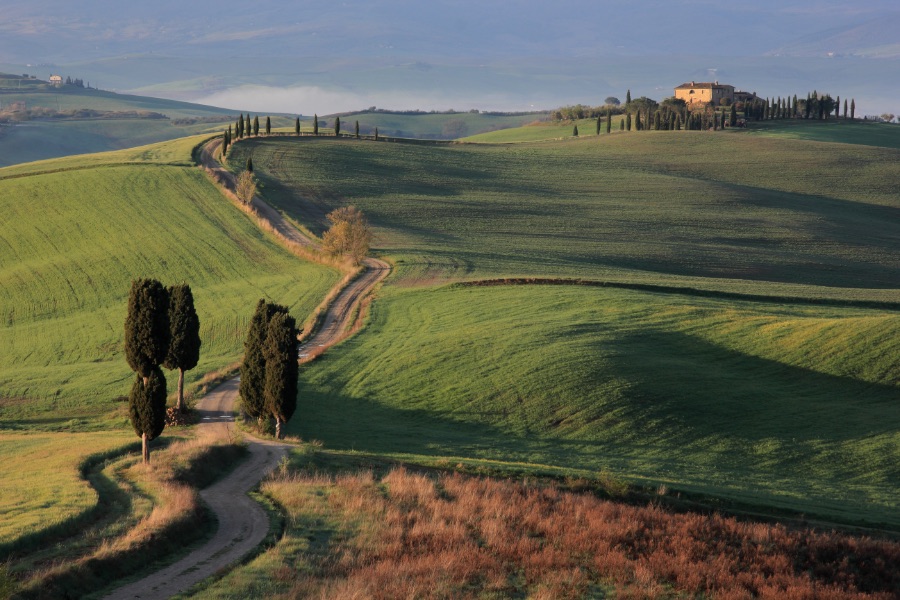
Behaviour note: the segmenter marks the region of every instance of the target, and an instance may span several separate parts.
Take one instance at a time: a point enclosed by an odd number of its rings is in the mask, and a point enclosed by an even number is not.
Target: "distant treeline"
[[[189,117],[172,119],[172,124],[179,126],[208,123],[230,123],[237,118],[233,115],[221,115],[219,116]]]
[[[0,111],[0,119],[19,121],[26,121],[36,119],[141,119],[168,120],[167,116],[161,113],[148,111],[103,111],[85,108],[73,109],[61,111],[43,107],[37,107],[28,109]]]

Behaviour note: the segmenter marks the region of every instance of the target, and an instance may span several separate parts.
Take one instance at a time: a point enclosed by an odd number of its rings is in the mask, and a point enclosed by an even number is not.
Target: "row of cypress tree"
[[[152,279],[139,279],[132,282],[125,325],[125,353],[128,364],[137,375],[129,395],[129,415],[136,434],[142,439],[142,454],[144,462],[149,462],[149,442],[161,434],[165,426],[166,410],[166,380],[160,366],[179,371],[176,411],[184,412],[183,384],[185,371],[193,368],[198,364],[200,347],[199,324],[190,287],[186,284],[164,287],[159,281]]]

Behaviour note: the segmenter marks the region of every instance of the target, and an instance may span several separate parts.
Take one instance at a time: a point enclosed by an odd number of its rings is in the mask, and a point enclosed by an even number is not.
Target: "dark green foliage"
[[[245,354],[240,368],[241,378],[239,390],[244,410],[250,417],[259,418],[265,415],[265,401],[264,392],[266,365],[264,349],[268,331],[269,320],[277,313],[287,313],[288,309],[282,306],[269,303],[264,299],[260,299],[257,304],[255,312],[251,320],[245,342]]]
[[[255,118],[254,116],[253,127],[253,135],[258,136],[259,134],[259,120],[257,115]]]
[[[251,173],[253,173],[253,167],[252,156],[249,156],[247,160],[246,166],[246,170]]]
[[[599,116],[597,117],[596,126],[596,135],[600,135],[601,129],[601,117]]]
[[[626,114],[626,122],[625,120],[626,125],[625,127],[628,132],[632,131],[632,120],[631,113]]]
[[[143,378],[139,373],[136,377],[129,395],[129,413],[131,422],[135,432],[140,438],[146,435],[148,440],[154,439],[161,434],[165,426],[166,408],[166,379],[160,367],[156,367],[149,372],[146,385]]]
[[[300,134],[300,120],[298,116],[295,121],[295,134],[299,136]]]
[[[642,129],[641,115],[640,111],[639,111],[635,113],[635,123],[634,123],[636,132],[637,131],[641,131]]]
[[[660,111],[656,111],[654,114],[654,129],[658,131],[662,129],[661,115]]]
[[[276,419],[276,437],[280,437],[281,425],[291,418],[296,408],[298,375],[299,371],[297,357],[297,332],[295,319],[284,311],[272,316],[268,324],[266,340],[264,346],[265,371],[264,392],[265,412]]]
[[[844,101],[843,109],[844,119],[846,119],[848,114],[848,103],[846,99]]]
[[[199,334],[200,324],[195,308],[191,288],[186,284],[168,286],[169,302],[169,315],[171,338],[168,353],[163,364],[168,369],[179,369],[179,375],[176,406],[180,413],[184,410],[183,387],[183,372],[192,369],[198,365],[201,343]]]
[[[139,279],[132,282],[125,325],[125,349],[126,359],[132,370],[145,378],[165,360],[169,348],[170,334],[168,307],[168,293],[159,281],[148,279]]]
[[[626,97],[626,105],[630,104],[632,100],[631,95],[630,88],[627,92]]]
[[[314,136],[319,134],[319,123],[318,118],[316,113],[314,116],[313,131]]]
[[[341,125],[339,117],[335,117],[334,128],[335,135],[336,137],[340,136]]]
[[[579,135],[578,130],[577,123],[573,128],[573,133],[571,134],[575,137],[577,137]]]
[[[612,115],[611,111],[608,111],[607,114],[606,127],[606,131],[608,134],[611,133],[611,127],[612,129],[611,120]]]
[[[730,109],[729,126],[733,127],[737,125],[737,113],[736,108],[734,104],[732,104]]]
[[[855,99],[851,99],[850,110],[850,116],[851,120],[855,119],[855,110],[856,108],[855,103]]]
[[[360,136],[359,120],[355,121],[355,136],[358,140]]]
[[[238,138],[243,138],[244,136],[245,123],[244,122],[243,114],[241,113],[239,117],[239,120],[237,124],[237,132]]]
[[[271,133],[271,121],[269,116],[266,117],[265,127],[265,131],[266,135],[270,135]]]
[[[374,131],[374,137],[377,142],[379,139],[379,132],[377,126]]]

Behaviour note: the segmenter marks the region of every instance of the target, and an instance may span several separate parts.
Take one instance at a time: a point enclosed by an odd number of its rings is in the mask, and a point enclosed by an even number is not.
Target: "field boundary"
[[[715,290],[707,290],[685,286],[636,283],[570,278],[531,278],[501,278],[467,281],[454,283],[447,287],[485,287],[541,285],[600,287],[721,299],[784,304],[796,304],[874,309],[900,311],[900,302],[892,302],[857,300],[845,300],[833,298],[816,298],[796,296],[784,296],[757,294],[747,294]]]

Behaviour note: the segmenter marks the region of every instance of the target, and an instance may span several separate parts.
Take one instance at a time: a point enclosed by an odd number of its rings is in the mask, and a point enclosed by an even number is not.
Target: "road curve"
[[[105,600],[162,600],[181,592],[240,560],[263,541],[268,532],[269,522],[266,512],[247,495],[285,456],[290,444],[260,439],[244,433],[250,456],[225,478],[199,493],[218,519],[218,530],[212,539],[177,562],[135,582],[117,589],[107,596]],[[390,273],[390,265],[378,259],[368,258],[363,261],[364,271],[339,293],[328,309],[321,327],[307,343],[306,347],[315,347],[319,353],[341,339],[351,323],[355,308],[368,293]],[[198,436],[206,435],[228,439],[234,434],[234,410],[238,396],[239,378],[233,378],[220,385],[200,400],[195,408],[199,414]],[[257,197],[252,203],[257,213],[269,222],[285,238],[309,248],[317,248],[318,244],[304,235],[283,218],[281,214]],[[216,138],[201,149],[201,163],[227,195],[234,198],[234,177],[213,158],[222,140]]]

